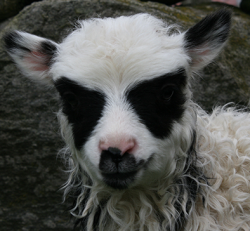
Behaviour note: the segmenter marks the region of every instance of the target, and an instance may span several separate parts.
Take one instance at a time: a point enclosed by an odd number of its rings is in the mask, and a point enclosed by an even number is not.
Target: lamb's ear
[[[34,80],[48,85],[52,84],[52,80],[49,76],[49,70],[51,65],[53,61],[53,58],[57,50],[58,46],[56,43],[50,40],[27,33],[18,31],[12,31],[4,36],[5,46],[9,55],[10,55],[21,70],[23,74],[30,78]]]
[[[218,54],[226,42],[229,35],[230,28],[231,22],[231,12],[227,10],[223,9],[209,15],[185,32],[184,39],[184,46],[187,52],[191,59],[191,70],[196,71],[202,68],[211,62]]]

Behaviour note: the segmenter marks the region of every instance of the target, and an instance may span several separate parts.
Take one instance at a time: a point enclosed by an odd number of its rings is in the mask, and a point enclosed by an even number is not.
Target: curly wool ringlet
[[[23,73],[32,79],[43,84],[56,87],[61,97],[62,107],[58,114],[62,135],[67,145],[60,153],[67,166],[68,179],[64,186],[64,199],[74,200],[71,212],[84,231],[198,231],[219,230],[250,231],[250,113],[246,110],[240,110],[229,105],[215,108],[210,116],[192,101],[191,81],[195,81],[193,74],[211,62],[219,53],[225,44],[229,35],[231,14],[228,10],[221,10],[208,16],[183,33],[175,28],[148,14],[138,14],[133,16],[80,21],[77,28],[59,44],[47,39],[19,31],[13,31],[5,36],[5,45],[9,53]]]

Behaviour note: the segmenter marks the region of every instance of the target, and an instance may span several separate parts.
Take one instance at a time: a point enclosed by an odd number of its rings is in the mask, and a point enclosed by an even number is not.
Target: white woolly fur
[[[69,35],[60,45],[59,53],[55,63],[50,70],[54,81],[67,73],[67,77],[91,88],[96,88],[106,92],[119,86],[117,90],[121,93],[127,88],[137,82],[153,78],[169,72],[174,71],[180,67],[188,67],[189,58],[185,52],[183,45],[183,34],[178,34],[174,33],[171,37],[169,34],[173,28],[172,26],[167,26],[160,20],[147,14],[140,14],[129,17],[110,18],[100,19],[92,19],[79,22],[79,28]]]
[[[250,230],[250,153],[250,114],[225,106],[221,108],[215,108],[212,114],[208,115],[201,110],[198,110],[197,131],[197,148],[206,176],[210,177],[209,182],[210,186],[205,186],[203,191],[206,200],[203,208],[201,199],[198,201],[185,229],[186,230],[243,230],[245,231]]]

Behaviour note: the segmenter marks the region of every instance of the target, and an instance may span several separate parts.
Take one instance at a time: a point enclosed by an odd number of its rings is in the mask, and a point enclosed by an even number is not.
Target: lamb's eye
[[[163,86],[160,92],[160,98],[166,102],[169,102],[174,94],[175,90],[175,87],[171,85],[167,85]]]
[[[63,98],[65,102],[66,101],[72,108],[74,108],[78,105],[79,101],[77,97],[74,93],[70,92],[67,92],[63,94]]]

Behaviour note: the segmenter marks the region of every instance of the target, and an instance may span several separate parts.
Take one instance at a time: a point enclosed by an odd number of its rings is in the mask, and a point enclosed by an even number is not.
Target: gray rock
[[[28,5],[35,1],[41,1],[39,0],[1,0],[0,5],[0,21],[2,21],[17,14],[20,11],[27,5]]]
[[[59,189],[66,179],[63,169],[63,163],[56,155],[59,149],[63,147],[56,118],[56,113],[59,107],[58,102],[58,95],[54,89],[46,89],[31,82],[21,75],[4,50],[2,41],[0,41],[0,146],[1,153],[0,158],[0,186],[1,190],[0,199],[0,223],[1,231],[38,230],[72,230],[73,225],[65,204],[61,204],[62,193]],[[164,5],[150,2],[144,3],[134,0],[54,0],[43,0],[25,8],[15,17],[0,25],[0,38],[6,31],[17,29],[52,39],[58,42],[71,31],[75,22],[79,19],[86,19],[92,17],[115,17],[121,15],[129,15],[141,12],[147,12],[171,23],[181,24],[183,31],[207,14],[220,8],[221,4],[200,5],[193,7],[170,8]],[[223,104],[231,101],[247,105],[249,100],[250,72],[248,66],[250,62],[250,36],[249,32],[250,16],[246,15],[238,10],[234,9],[233,23],[231,37],[228,44],[217,60],[197,76],[193,84],[195,101],[202,105],[205,109],[210,110],[214,104]]]

